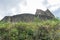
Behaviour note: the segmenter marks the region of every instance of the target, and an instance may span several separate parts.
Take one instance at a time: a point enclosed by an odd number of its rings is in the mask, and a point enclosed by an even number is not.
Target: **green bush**
[[[60,40],[60,20],[56,19],[52,19],[54,20],[48,20],[42,21],[36,20],[33,22],[22,22],[12,23],[8,23],[0,22],[0,40]]]

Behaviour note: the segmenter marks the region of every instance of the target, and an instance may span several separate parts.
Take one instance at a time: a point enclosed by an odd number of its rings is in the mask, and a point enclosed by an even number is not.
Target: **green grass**
[[[54,20],[49,20],[43,21],[39,20],[41,21],[37,20],[33,21],[35,22],[23,22],[11,23],[12,22],[8,23],[0,22],[0,40],[60,40],[60,20],[58,19],[52,19]]]

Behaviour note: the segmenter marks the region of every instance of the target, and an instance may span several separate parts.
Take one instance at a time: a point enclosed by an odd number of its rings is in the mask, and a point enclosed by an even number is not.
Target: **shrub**
[[[60,20],[56,19],[52,19],[54,20],[50,20],[40,21],[42,20],[38,21],[36,19],[36,23],[35,21],[33,22],[22,22],[12,23],[8,23],[0,22],[0,40],[60,40]]]

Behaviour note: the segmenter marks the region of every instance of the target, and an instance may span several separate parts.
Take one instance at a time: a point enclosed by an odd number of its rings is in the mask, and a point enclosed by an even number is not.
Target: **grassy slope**
[[[38,39],[45,40],[60,40],[60,28],[59,30],[60,26],[60,20],[56,19],[52,20],[48,20],[44,21],[35,20],[35,22],[26,22],[28,23],[24,22],[12,23],[8,23],[0,22],[0,40],[40,40]]]

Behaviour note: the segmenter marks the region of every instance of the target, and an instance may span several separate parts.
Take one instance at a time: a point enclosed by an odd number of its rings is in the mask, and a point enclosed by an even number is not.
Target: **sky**
[[[60,0],[0,0],[0,20],[6,16],[10,16],[24,13],[28,13],[35,14],[36,10],[36,9],[40,9],[45,11],[45,10],[49,9],[55,16],[60,18]]]

